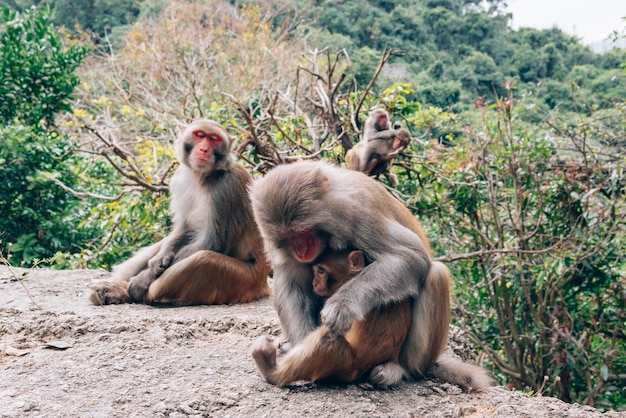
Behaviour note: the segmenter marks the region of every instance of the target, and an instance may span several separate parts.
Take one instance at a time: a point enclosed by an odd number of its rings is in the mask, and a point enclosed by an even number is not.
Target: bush
[[[79,46],[65,47],[60,36],[49,22],[49,10],[32,9],[22,14],[3,8],[0,12],[0,110],[0,175],[3,179],[3,186],[0,190],[0,252],[18,264],[29,264],[52,256],[57,251],[77,251],[86,232],[76,229],[76,218],[84,216],[76,198],[49,183],[53,176],[70,186],[74,184],[72,173],[76,160],[67,137],[54,128],[54,118],[61,111],[68,109],[73,90],[79,81],[73,72],[85,56],[87,49]]]
[[[49,176],[53,176],[69,184],[73,184],[73,176],[69,168],[76,160],[73,156],[67,138],[54,131],[48,132],[37,128],[16,124],[0,129],[0,177],[4,180],[0,193],[0,252],[14,264],[30,265],[52,256],[58,251],[78,252],[87,232],[77,229],[78,220],[86,215],[76,198],[51,183]]]
[[[452,266],[458,298],[463,301],[457,315],[496,368],[514,387],[598,407],[618,408],[626,403],[626,390],[623,383],[626,367],[625,325],[626,315],[626,261],[622,255],[626,242],[626,213],[624,165],[618,150],[607,152],[596,141],[606,135],[623,136],[624,114],[612,113],[622,124],[622,132],[603,132],[606,119],[580,118],[573,121],[552,121],[547,131],[520,122],[530,110],[521,103],[515,103],[509,84],[509,95],[480,110],[480,114],[458,127],[465,133],[457,139],[455,148],[444,148],[430,143],[423,163],[416,169],[423,188],[417,192],[414,202],[418,214],[428,217],[439,230],[436,248],[446,248],[451,255],[443,259],[459,261]]]
[[[87,48],[75,45],[66,48],[55,28],[49,22],[50,13],[49,9],[40,10],[33,8],[22,14],[5,7],[0,10],[0,95],[3,99],[0,103],[0,122],[5,125],[16,119],[29,126],[35,126],[41,123],[52,124],[57,112],[70,109],[68,101],[79,81],[74,72],[88,52]]]

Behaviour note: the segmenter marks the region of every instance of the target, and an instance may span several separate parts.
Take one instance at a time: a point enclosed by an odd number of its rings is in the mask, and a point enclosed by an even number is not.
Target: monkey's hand
[[[151,273],[149,269],[144,270],[135,276],[131,278],[129,282],[128,291],[130,298],[132,302],[144,302],[145,296],[147,295],[150,284],[156,279]]]
[[[320,314],[321,316],[322,323],[330,328],[334,332],[341,335],[345,334],[351,327],[354,321],[359,319],[359,314],[351,309],[343,300],[334,300],[334,297],[327,300]]]
[[[175,254],[173,248],[163,248],[158,254],[148,261],[148,269],[154,278],[159,277],[170,265],[173,259]]]

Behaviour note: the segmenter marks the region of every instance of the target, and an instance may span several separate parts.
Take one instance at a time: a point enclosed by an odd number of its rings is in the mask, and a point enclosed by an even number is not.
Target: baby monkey
[[[400,381],[404,374],[398,360],[401,348],[407,337],[411,319],[411,310],[409,300],[376,308],[368,314],[364,320],[355,322],[345,335],[338,335],[325,326],[321,326],[309,334],[283,357],[277,360],[275,345],[266,337],[261,337],[254,343],[252,355],[266,380],[281,387],[296,381],[308,379],[315,381],[327,378],[335,381],[352,382],[371,370],[369,375],[372,382],[381,385],[386,385]],[[365,258],[362,251],[330,252],[321,256],[313,266],[313,289],[319,296],[330,297],[342,286],[365,268]]]

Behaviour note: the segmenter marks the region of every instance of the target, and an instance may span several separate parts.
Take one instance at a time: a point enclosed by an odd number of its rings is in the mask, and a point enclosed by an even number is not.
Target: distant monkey
[[[231,137],[218,123],[208,120],[199,120],[181,128],[181,133],[174,146],[180,163],[171,181],[171,208],[173,215],[173,231],[163,240],[139,251],[130,259],[114,268],[112,280],[94,284],[90,300],[97,305],[135,302],[140,303],[207,304],[245,303],[270,294],[267,279],[270,267],[262,249],[262,240],[254,220],[248,196],[248,186],[253,178],[241,165],[236,164],[230,152]]]
[[[389,170],[394,158],[406,149],[412,138],[410,132],[405,129],[400,128],[398,124],[394,125],[399,127],[392,130],[389,126],[389,120],[387,112],[381,109],[377,109],[370,113],[366,121],[361,141],[348,151],[345,157],[347,169],[360,171],[367,174],[377,176],[381,174],[386,176],[392,185],[397,185],[398,181],[396,175]]]
[[[400,128],[379,132],[370,137],[367,142],[359,142],[349,151],[346,157],[347,168],[360,171],[366,174],[377,176],[381,174],[385,175],[392,185],[397,185],[398,181],[396,175],[389,171],[394,158],[406,149],[412,138],[410,132],[405,129]],[[349,156],[350,152],[354,152]]]
[[[323,345],[331,351],[325,354],[316,342],[328,329],[331,336],[346,336],[353,326],[366,320],[369,313],[395,303],[409,300],[411,304],[410,329],[401,349],[399,359],[402,371],[398,374],[398,367],[385,367],[369,377],[374,383],[387,385],[399,382],[403,376],[417,378],[430,371],[449,382],[458,384],[467,390],[487,386],[490,381],[483,369],[443,355],[446,344],[450,319],[449,273],[445,265],[432,259],[429,244],[421,225],[404,205],[388,193],[380,183],[361,173],[336,167],[323,162],[301,162],[274,168],[265,177],[255,181],[251,188],[252,205],[274,272],[274,303],[280,319],[283,332],[295,350],[313,350],[299,358],[299,351],[286,353],[293,358],[308,359],[316,356],[345,358],[346,345],[338,344]],[[322,254],[345,251],[350,248],[359,248],[370,263],[327,299],[320,298],[313,290],[314,274],[310,267]],[[271,346],[258,344],[254,349],[269,366],[264,373],[284,363],[273,364]],[[304,361],[293,363],[293,369],[308,367]]]
[[[355,322],[345,335],[336,334],[327,327],[322,326],[306,336],[304,340],[294,347],[284,356],[277,360],[276,348],[268,338],[260,337],[254,344],[252,354],[263,376],[270,382],[282,387],[295,381],[310,379],[314,381],[327,378],[344,382],[352,382],[371,370],[370,379],[380,384],[394,384],[403,378],[403,370],[399,364],[400,350],[407,336],[411,320],[411,309],[409,299],[376,308],[367,314],[364,320]],[[331,296],[341,287],[365,267],[364,254],[360,251],[352,251],[324,254],[313,266],[313,288],[316,293],[325,297]],[[388,374],[392,375],[392,381],[382,380]]]
[[[388,112],[383,109],[378,108],[371,111],[366,119],[362,133],[362,137],[361,141],[365,141],[366,142],[378,132],[385,131],[391,129],[391,126],[389,118]]]

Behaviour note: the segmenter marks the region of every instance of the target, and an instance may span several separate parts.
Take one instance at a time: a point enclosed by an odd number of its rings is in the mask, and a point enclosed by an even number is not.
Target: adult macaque
[[[361,141],[365,141],[366,142],[372,137],[379,132],[384,131],[391,129],[391,126],[388,113],[383,109],[378,108],[371,111],[366,119],[362,133],[362,137]]]
[[[345,335],[356,321],[364,321],[370,312],[396,302],[411,301],[411,325],[399,357],[402,373],[395,368],[384,367],[371,378],[374,383],[386,385],[397,383],[404,376],[416,378],[429,371],[466,389],[485,387],[490,380],[482,369],[451,358],[440,358],[446,344],[450,319],[449,272],[443,264],[432,260],[429,244],[421,225],[401,202],[392,197],[381,184],[359,172],[343,169],[321,162],[302,162],[276,168],[254,183],[251,189],[253,210],[274,270],[274,301],[284,333],[292,345],[300,350],[317,350],[317,346],[309,344],[310,333],[315,332],[320,322],[331,331],[331,335]],[[347,282],[325,301],[314,293],[312,284],[314,276],[310,266],[325,252],[341,252],[350,248],[358,248],[370,262],[361,272]],[[293,366],[305,368],[305,363]]]
[[[207,120],[199,120],[181,128],[181,134],[174,145],[180,164],[171,180],[171,208],[173,215],[173,230],[164,240],[141,250],[133,257],[113,269],[113,280],[98,283],[92,286],[91,301],[97,305],[135,302],[147,303],[202,304],[244,303],[269,295],[267,280],[270,267],[262,249],[262,241],[254,220],[248,197],[248,186],[252,179],[249,173],[235,162],[230,152],[231,137],[218,123]]]
[[[398,185],[398,180],[394,173],[389,171],[393,159],[406,149],[412,138],[410,132],[405,129],[400,128],[400,124],[395,124],[393,129],[390,128],[389,117],[387,112],[382,109],[374,109],[369,115],[365,123],[361,141],[346,153],[345,159],[347,168],[352,170],[356,170],[370,175],[377,176],[381,174],[385,175],[392,185]]]
[[[276,347],[267,337],[261,337],[254,343],[252,355],[265,379],[281,387],[299,380],[310,379],[314,381],[327,378],[344,382],[352,382],[371,370],[370,379],[374,380],[383,371],[389,373],[393,370],[400,376],[394,376],[393,382],[379,382],[383,384],[391,384],[401,380],[403,371],[399,364],[400,349],[406,338],[411,323],[411,313],[410,302],[406,300],[379,307],[369,312],[363,321],[356,321],[345,335],[336,334],[325,326],[319,327],[308,335],[284,356],[277,360]],[[361,251],[324,254],[313,266],[313,289],[319,296],[329,297],[365,267],[364,256]]]
[[[389,114],[383,109],[375,109],[370,112],[365,122],[362,133],[361,141],[348,151],[345,158],[348,168],[355,170],[360,170],[361,165],[361,161],[368,161],[364,154],[365,150],[362,144],[366,144],[370,138],[381,132],[390,130]]]
[[[346,164],[348,169],[355,170],[374,176],[382,174],[386,176],[392,185],[398,185],[398,180],[394,173],[389,171],[393,159],[406,149],[412,138],[410,132],[405,129],[400,128],[377,132],[365,142],[362,141],[356,144],[346,155]]]

